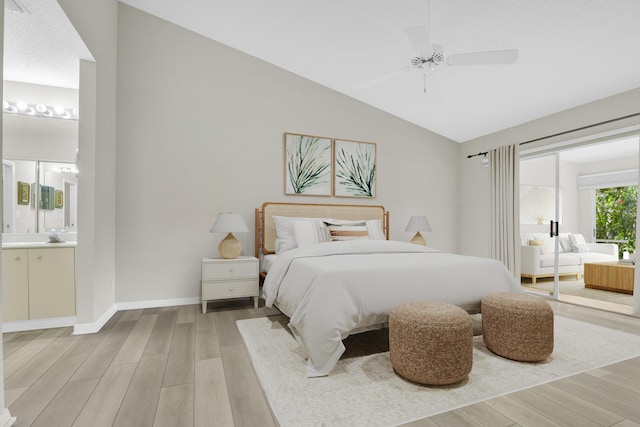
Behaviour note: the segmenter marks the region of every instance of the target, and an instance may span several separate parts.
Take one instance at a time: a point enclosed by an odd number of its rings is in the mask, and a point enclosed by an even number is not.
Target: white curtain
[[[494,149],[489,151],[491,200],[490,233],[490,257],[503,262],[516,278],[520,279],[520,273],[519,202],[519,146],[515,144]]]

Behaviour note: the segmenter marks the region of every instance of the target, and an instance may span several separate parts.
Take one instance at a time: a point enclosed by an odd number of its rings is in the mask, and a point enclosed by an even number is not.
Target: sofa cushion
[[[572,251],[576,253],[578,253],[589,252],[589,248],[586,243],[586,241],[583,235],[579,234],[570,234],[569,237],[571,243]]]
[[[584,253],[575,254],[581,259],[582,264],[596,262],[601,262],[616,261],[610,255],[602,253],[594,252],[588,252]]]
[[[569,233],[560,233],[558,237],[559,239],[560,247],[559,251],[562,252],[572,252],[572,248],[570,240]]]
[[[548,237],[542,238],[529,240],[529,246],[539,246],[542,248],[543,254],[551,254],[555,253],[555,242],[553,238]]]
[[[580,265],[581,261],[580,257],[574,254],[558,254],[558,266],[565,266]],[[540,255],[540,267],[554,267],[555,254]]]

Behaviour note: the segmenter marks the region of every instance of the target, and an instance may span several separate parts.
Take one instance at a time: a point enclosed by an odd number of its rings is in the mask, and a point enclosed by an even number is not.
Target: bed
[[[389,241],[388,213],[382,206],[275,203],[266,202],[256,212],[256,255],[262,260],[270,256],[268,272],[264,271],[263,295],[267,307],[275,306],[289,318],[289,327],[307,357],[307,376],[312,377],[328,375],[333,369],[345,349],[342,340],[352,334],[386,327],[390,310],[396,305],[413,300],[434,300],[454,304],[470,312],[479,312],[481,299],[486,295],[497,292],[522,292],[521,286],[503,264],[495,260],[445,253],[432,248],[396,241]],[[300,245],[280,250],[288,232],[300,238]],[[349,237],[334,239],[333,230],[322,237],[322,227],[331,228],[334,223],[340,235],[344,226]],[[308,235],[322,241],[308,243]],[[351,234],[357,229],[360,234],[353,241]],[[289,225],[289,230],[283,229],[282,223]]]

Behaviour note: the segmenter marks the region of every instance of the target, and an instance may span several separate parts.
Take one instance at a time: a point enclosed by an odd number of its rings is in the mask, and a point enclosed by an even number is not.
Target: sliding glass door
[[[637,253],[636,236],[638,224],[638,168],[640,161],[640,136],[635,131],[588,141],[568,142],[558,146],[521,152],[520,175],[520,213],[522,284],[527,291],[564,301],[627,314],[640,314],[640,292],[636,292],[640,280],[638,269],[633,262]]]
[[[577,265],[573,267],[559,264],[559,255],[562,251],[561,243],[558,237],[562,213],[560,199],[561,199],[559,165],[559,157],[557,153],[524,157],[520,161],[520,222],[521,248],[521,264],[522,284],[528,292],[550,296],[557,299],[559,294],[559,276],[567,274],[577,275]]]

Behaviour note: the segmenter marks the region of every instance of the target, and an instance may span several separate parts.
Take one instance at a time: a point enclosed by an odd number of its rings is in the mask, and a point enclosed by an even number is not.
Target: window
[[[635,250],[638,185],[620,187],[604,188],[596,189],[596,241],[612,241],[619,244],[620,255],[625,251],[633,252]]]

